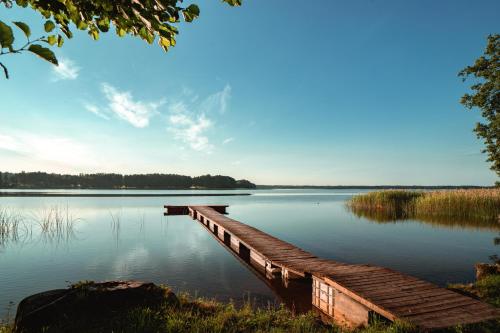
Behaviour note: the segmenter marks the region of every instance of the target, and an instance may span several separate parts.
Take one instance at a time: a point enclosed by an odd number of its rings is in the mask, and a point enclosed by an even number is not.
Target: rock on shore
[[[73,285],[67,289],[52,290],[36,294],[23,299],[18,306],[15,322],[15,332],[39,332],[45,329],[60,331],[66,331],[65,327],[70,323],[74,327],[76,323],[82,331],[90,330],[103,324],[122,314],[135,308],[154,308],[166,303],[172,305],[178,305],[179,301],[173,292],[166,288],[149,283],[134,281],[111,281],[98,283],[92,282],[84,282]]]

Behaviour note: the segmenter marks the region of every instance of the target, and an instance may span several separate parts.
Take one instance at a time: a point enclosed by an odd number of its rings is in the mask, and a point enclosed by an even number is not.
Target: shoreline
[[[250,196],[252,193],[80,193],[58,192],[0,192],[0,197],[207,197],[214,196],[218,197],[227,196]]]

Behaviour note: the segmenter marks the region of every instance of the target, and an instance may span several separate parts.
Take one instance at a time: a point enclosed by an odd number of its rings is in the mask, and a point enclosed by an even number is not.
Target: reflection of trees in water
[[[465,218],[444,216],[440,215],[416,214],[407,214],[405,210],[374,209],[354,207],[347,205],[346,208],[356,216],[360,218],[366,218],[367,220],[379,223],[403,223],[408,220],[415,221],[436,226],[440,226],[457,228],[481,230],[494,231],[500,230],[500,224],[497,218],[488,219],[480,218]],[[496,244],[500,243],[500,236],[495,239]]]
[[[421,223],[428,224],[435,226],[468,229],[492,231],[500,231],[500,222],[498,219],[470,218],[465,219],[461,218],[453,218],[445,216],[440,216],[420,214],[413,214],[416,216],[410,216],[402,210],[396,210],[365,208],[354,207],[350,205],[346,205],[346,209],[359,218],[364,218],[370,221],[382,224],[389,223],[403,223],[408,220],[416,221]],[[500,264],[500,257],[497,253],[488,258],[496,264]],[[500,245],[500,233],[499,237],[495,237],[493,241],[495,245]]]
[[[58,206],[52,206],[36,212],[32,212],[24,215],[21,211],[8,208],[0,208],[0,248],[4,248],[11,244],[19,245],[23,245],[34,242],[42,242],[57,245],[68,242],[76,237],[75,226],[78,219],[72,216],[68,207]]]

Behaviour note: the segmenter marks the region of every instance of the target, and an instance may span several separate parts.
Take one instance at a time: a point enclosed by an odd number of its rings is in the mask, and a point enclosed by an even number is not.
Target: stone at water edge
[[[121,314],[125,311],[139,307],[157,307],[163,304],[178,305],[179,301],[173,292],[165,288],[159,287],[154,284],[136,281],[111,281],[98,283],[92,282],[86,282],[75,285],[67,289],[52,290],[36,294],[23,299],[18,306],[15,322],[15,332],[38,332],[44,327],[55,327],[62,328],[69,323],[78,323],[89,328],[93,325],[105,323],[111,318]],[[84,331],[86,327],[78,327]],[[64,323],[60,319],[64,317]]]
[[[500,274],[500,264],[476,263],[475,267],[476,271],[476,280],[479,280],[489,275],[491,275]]]

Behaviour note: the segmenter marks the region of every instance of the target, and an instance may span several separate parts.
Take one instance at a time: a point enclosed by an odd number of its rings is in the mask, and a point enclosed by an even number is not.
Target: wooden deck
[[[279,274],[284,280],[300,278],[308,278],[313,281],[312,304],[336,321],[349,323],[355,326],[366,324],[371,311],[393,321],[397,319],[408,321],[424,329],[436,329],[500,318],[500,310],[480,301],[437,286],[431,283],[385,268],[376,266],[347,264],[320,258],[293,245],[224,215],[227,206],[164,206],[167,210],[166,215],[188,214],[205,225],[210,230],[231,250],[264,269],[270,279]]]

